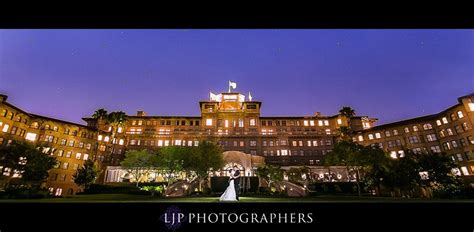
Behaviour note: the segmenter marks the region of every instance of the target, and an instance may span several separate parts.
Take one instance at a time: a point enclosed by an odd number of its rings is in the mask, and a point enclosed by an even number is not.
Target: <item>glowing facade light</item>
[[[470,111],[474,111],[474,103],[470,103],[468,104]]]

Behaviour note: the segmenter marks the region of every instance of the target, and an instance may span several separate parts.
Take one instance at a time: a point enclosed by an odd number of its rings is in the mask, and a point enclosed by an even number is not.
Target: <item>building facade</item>
[[[383,125],[375,126],[377,119],[364,116],[356,116],[348,118],[340,114],[324,116],[319,113],[309,116],[267,117],[259,115],[262,103],[244,95],[230,92],[210,95],[209,100],[199,102],[201,114],[197,116],[150,116],[139,110],[136,115],[128,115],[124,125],[111,125],[102,119],[83,118],[87,125],[76,124],[29,113],[7,102],[7,96],[0,94],[0,143],[5,145],[14,140],[24,140],[39,144],[45,144],[51,149],[46,152],[57,157],[60,163],[57,167],[51,170],[46,184],[55,195],[75,194],[79,189],[73,182],[72,176],[85,160],[90,159],[99,161],[105,169],[119,166],[127,150],[136,149],[156,150],[166,146],[198,146],[200,141],[207,140],[215,141],[226,151],[236,151],[255,156],[263,157],[267,163],[289,167],[296,166],[307,166],[315,170],[320,177],[326,172],[322,165],[323,158],[332,148],[338,136],[338,128],[349,125],[357,132],[354,141],[367,145],[377,145],[388,151],[394,157],[403,155],[403,148],[412,149],[417,152],[425,151],[446,152],[460,163],[459,175],[471,177],[474,169],[473,159],[474,141],[472,126],[474,122],[474,94],[459,98],[459,103],[437,114]],[[4,176],[14,177],[15,173],[7,167],[0,167]]]
[[[411,150],[415,153],[426,152],[445,153],[458,163],[459,168],[453,171],[458,175],[463,176],[473,182],[474,164],[474,130],[472,130],[474,123],[474,94],[458,97],[458,103],[438,113],[377,126],[359,132],[353,140],[364,145],[378,146],[390,153],[391,158],[396,158],[404,155],[404,150],[407,149]]]

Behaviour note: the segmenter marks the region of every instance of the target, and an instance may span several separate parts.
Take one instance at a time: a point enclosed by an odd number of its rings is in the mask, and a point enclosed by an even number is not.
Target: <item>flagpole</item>
[[[232,91],[230,90],[231,86],[231,81],[229,80],[228,86],[229,84],[228,89],[228,93],[229,93]]]

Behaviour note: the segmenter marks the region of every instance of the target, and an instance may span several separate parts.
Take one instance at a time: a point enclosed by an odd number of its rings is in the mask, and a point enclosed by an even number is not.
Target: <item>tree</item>
[[[79,169],[76,172],[73,176],[74,181],[77,185],[82,187],[85,189],[89,189],[90,185],[95,182],[95,181],[100,173],[100,169],[98,165],[93,161],[89,159],[87,160],[86,160],[83,166]]]
[[[292,182],[297,183],[301,183],[305,181],[307,180],[303,178],[303,174],[304,176],[305,174],[306,178],[309,178],[309,174],[310,172],[309,168],[305,167],[300,167],[296,168],[291,168],[287,171],[288,179]]]
[[[354,133],[352,129],[350,127],[346,126],[342,126],[337,129],[337,137],[341,140],[351,140],[352,136]]]
[[[388,171],[385,175],[384,179],[383,184],[391,188],[398,195],[404,196],[407,195],[412,195],[413,190],[420,182],[421,178],[419,173],[420,171],[419,165],[416,156],[412,153],[405,149],[405,155],[401,157],[394,158],[389,160],[387,167],[388,167]]]
[[[92,118],[97,119],[106,119],[108,115],[108,113],[105,109],[101,108],[101,109],[96,110],[92,116]]]
[[[158,165],[158,156],[152,154],[146,150],[130,150],[125,153],[125,159],[121,162],[121,166],[129,170],[129,171],[135,178],[137,188],[138,186],[140,177],[144,174],[148,173],[152,169]]]
[[[172,146],[161,148],[158,154],[158,166],[165,172],[168,177],[168,187],[175,180],[174,176],[182,171],[183,172],[184,160],[191,155],[192,151],[190,147]]]
[[[112,138],[114,138],[115,134],[115,132],[119,126],[123,126],[127,120],[127,116],[125,112],[121,111],[116,111],[118,112],[112,112],[107,115],[107,122],[113,128],[112,133]]]
[[[266,165],[258,167],[256,172],[258,177],[265,179],[268,183],[268,186],[271,187],[271,183],[284,180],[283,179],[283,176],[284,172],[279,166],[271,165]]]
[[[0,146],[0,165],[4,168],[11,168],[11,170],[15,170],[21,174],[21,181],[22,183],[30,186],[39,187],[44,180],[48,177],[48,171],[54,167],[57,162],[56,158],[49,155],[42,151],[49,152],[49,147],[47,150],[40,146],[36,148],[32,144],[14,141],[12,143],[6,146]]]
[[[115,140],[117,130],[118,132],[118,127],[123,127],[125,123],[127,120],[127,116],[125,112],[121,111],[115,111],[117,112],[112,112],[107,115],[106,120],[107,118],[107,123],[111,126],[112,130],[111,131],[111,135],[112,147],[110,157],[114,153],[115,149],[115,144],[117,143]]]
[[[199,190],[202,191],[202,187],[201,184],[203,180],[208,178],[209,174],[209,171],[218,170],[224,165],[223,155],[222,154],[222,150],[219,146],[212,142],[208,141],[201,141],[198,147],[193,148],[190,157],[191,162],[186,162],[186,167],[195,173],[199,182]]]
[[[365,146],[362,151],[363,156],[361,158],[361,162],[364,166],[362,167],[364,175],[363,174],[363,179],[366,185],[375,189],[377,194],[379,194],[382,185],[384,180],[384,178],[389,171],[389,167],[388,166],[391,159],[388,154],[377,146],[374,147],[370,146]]]
[[[366,165],[363,161],[363,155],[362,153],[364,146],[350,141],[343,140],[336,143],[333,148],[332,151],[327,154],[324,160],[324,164],[328,166],[333,165],[342,165],[347,167],[348,174],[353,169],[356,173],[356,180],[358,192],[358,195],[361,196],[360,181],[360,171],[364,165]]]
[[[355,116],[355,110],[348,106],[345,106],[341,108],[339,112],[342,115],[348,118],[349,119]]]
[[[457,167],[456,163],[448,156],[443,153],[423,153],[423,154],[417,154],[419,167],[420,175],[424,172],[428,175],[424,178],[420,178],[419,186],[431,188],[437,193],[445,195],[452,196],[459,192],[463,184],[462,180],[457,176],[452,173],[452,170]]]

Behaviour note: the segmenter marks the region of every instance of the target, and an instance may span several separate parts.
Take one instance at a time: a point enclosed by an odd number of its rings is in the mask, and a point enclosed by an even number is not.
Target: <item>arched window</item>
[[[432,125],[429,123],[427,123],[423,125],[423,129],[426,130],[432,129]]]

